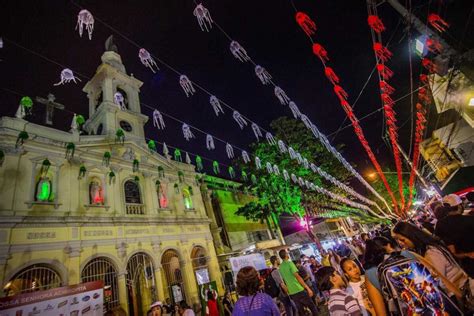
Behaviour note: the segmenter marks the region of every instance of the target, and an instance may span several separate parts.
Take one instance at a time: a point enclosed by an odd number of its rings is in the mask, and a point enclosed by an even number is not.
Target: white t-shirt
[[[183,316],[195,316],[195,314],[193,310],[189,308],[187,309],[183,312]]]
[[[366,316],[375,315],[375,311],[373,306],[369,298],[364,276],[361,276],[361,280],[358,282],[349,282],[346,290],[348,294],[354,297],[358,302],[361,309],[362,315]]]
[[[445,254],[438,249],[434,247],[428,246],[424,258],[426,259],[433,265],[435,269],[445,277],[457,287],[461,287],[465,283],[467,279],[466,275],[460,266],[455,263],[451,262],[446,258]],[[459,279],[459,281],[455,282],[456,279]]]

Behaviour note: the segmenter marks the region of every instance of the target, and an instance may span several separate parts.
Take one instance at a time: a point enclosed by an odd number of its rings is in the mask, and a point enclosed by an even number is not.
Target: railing
[[[126,203],[126,214],[131,215],[144,215],[145,213],[145,206],[144,204]]]

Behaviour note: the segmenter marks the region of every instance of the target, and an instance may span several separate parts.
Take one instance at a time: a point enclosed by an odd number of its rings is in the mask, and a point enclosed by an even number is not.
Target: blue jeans
[[[286,313],[287,316],[296,316],[296,307],[290,297],[285,295],[286,296],[280,296],[279,299],[280,301],[283,305],[285,309]]]

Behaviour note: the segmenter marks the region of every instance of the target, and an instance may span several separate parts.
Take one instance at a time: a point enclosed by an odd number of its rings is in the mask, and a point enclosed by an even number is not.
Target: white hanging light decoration
[[[243,151],[242,152],[242,158],[244,162],[244,163],[248,163],[250,162],[250,158],[247,152],[245,150]]]
[[[247,53],[245,49],[236,41],[232,41],[230,44],[230,50],[234,57],[238,59],[238,60],[242,62],[246,62],[250,60],[250,58]]]
[[[207,134],[206,137],[206,146],[208,150],[213,150],[215,149],[214,140],[212,136],[213,135]]]
[[[283,170],[283,176],[286,182],[287,181],[290,179],[290,178],[287,170]]]
[[[286,94],[284,90],[277,86],[274,89],[274,93],[275,95],[278,99],[282,105],[288,104],[290,100],[288,96]]]
[[[313,124],[311,122],[307,116],[303,114],[302,116],[301,114],[301,121],[303,122],[307,129],[311,129]]]
[[[280,175],[280,172],[278,167],[275,163],[275,165],[273,165],[273,173],[276,175]]]
[[[247,122],[246,121],[238,111],[234,111],[233,113],[233,117],[234,119],[237,123],[242,130],[247,124]]]
[[[156,127],[161,130],[165,128],[165,125],[162,114],[157,110],[155,109],[153,112],[153,126]]]
[[[296,154],[297,163],[298,162],[300,164],[302,164],[303,160],[301,155],[298,151]]]
[[[271,82],[272,77],[271,76],[264,67],[263,67],[259,65],[255,66],[255,73],[262,83],[262,84],[266,85]]]
[[[288,151],[291,159],[295,159],[296,158],[296,154],[293,148],[292,147],[288,147]]]
[[[23,119],[26,115],[26,111],[24,106],[20,104],[16,112],[15,117],[19,119]]]
[[[181,75],[179,79],[179,83],[186,95],[186,97],[190,97],[189,96],[194,94],[196,91],[194,88],[192,83],[186,75]]]
[[[73,118],[71,122],[70,128],[71,126],[71,131],[74,132],[78,131],[78,125],[76,119],[77,121],[77,116],[74,112]]]
[[[94,19],[92,15],[88,10],[84,9],[79,12],[77,20],[77,24],[75,29],[78,29],[80,37],[82,37],[84,26],[86,30],[87,30],[89,39],[90,41],[91,39],[94,27]]]
[[[299,176],[298,181],[299,184],[302,188],[305,184],[304,180],[300,177]]]
[[[141,62],[145,67],[150,68],[150,70],[154,73],[156,72],[154,68],[155,66],[157,71],[159,68],[151,55],[145,48],[141,48],[139,51],[138,56]]]
[[[267,172],[271,174],[272,172],[273,174],[273,168],[270,162],[267,162],[266,165]]]
[[[291,180],[295,183],[299,182],[298,181],[298,179],[295,174],[291,174]]]
[[[168,160],[169,156],[169,150],[166,144],[167,143],[163,143],[163,153],[166,159],[167,158]]]
[[[314,124],[311,126],[311,130],[313,134],[316,139],[319,139],[324,135],[320,134],[320,133],[316,126]],[[327,145],[323,143],[325,146],[327,149]]]
[[[310,167],[313,172],[317,172],[318,167],[313,163],[312,164],[311,162]]]
[[[66,68],[61,71],[60,78],[61,79],[60,82],[54,84],[54,86],[56,86],[61,85],[65,83],[70,83],[68,82],[72,81],[77,84],[76,80],[78,80],[80,82],[82,81],[77,77],[76,77],[71,69]]]
[[[262,137],[262,135],[261,131],[259,127],[256,123],[252,123],[251,126],[252,129],[256,138],[257,138],[257,141],[259,141],[259,137]]]
[[[191,160],[189,155],[187,151],[186,153],[185,158],[185,160],[187,164],[191,164]]]
[[[307,159],[305,158],[304,158],[302,163],[303,163],[304,168],[307,169],[309,168],[309,163]]]
[[[283,153],[287,152],[287,148],[285,144],[282,140],[279,140],[278,142],[278,146],[281,153]]]
[[[301,113],[295,102],[291,101],[289,103],[289,107],[295,119],[298,119],[301,115]]]
[[[231,145],[228,143],[226,143],[226,149],[227,155],[229,159],[233,159],[234,157],[234,153],[232,145]]]
[[[224,113],[224,112],[221,105],[219,100],[216,96],[212,95],[211,97],[210,95],[210,103],[217,117],[218,115],[219,117],[219,113],[225,114]]]
[[[276,142],[273,136],[270,132],[266,132],[266,135],[265,135],[267,142],[271,145],[275,145],[276,143]]]
[[[114,95],[114,103],[122,110],[126,110],[125,100],[123,96],[120,92],[116,92]]]
[[[255,157],[255,164],[257,169],[261,169],[261,161],[259,157]]]
[[[199,25],[202,31],[206,31],[209,32],[209,29],[212,29],[212,25],[213,21],[210,15],[209,10],[202,5],[203,4],[198,4],[195,9],[194,8],[193,14],[197,19]]]
[[[188,141],[192,138],[195,138],[194,134],[193,134],[189,125],[185,123],[183,123],[182,128],[183,134],[185,139]]]

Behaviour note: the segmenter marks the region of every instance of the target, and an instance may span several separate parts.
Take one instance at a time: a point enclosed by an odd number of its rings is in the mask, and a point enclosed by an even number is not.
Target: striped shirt
[[[344,290],[338,289],[330,289],[330,295],[328,304],[329,312],[331,316],[342,316],[346,315],[355,316],[360,316],[362,315],[359,304],[355,298],[347,294]]]

